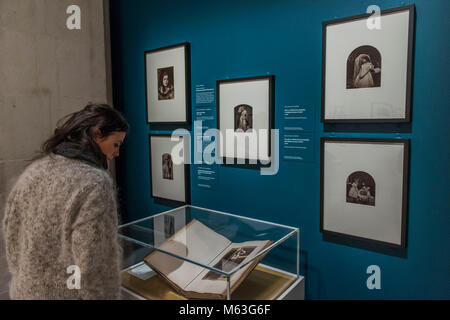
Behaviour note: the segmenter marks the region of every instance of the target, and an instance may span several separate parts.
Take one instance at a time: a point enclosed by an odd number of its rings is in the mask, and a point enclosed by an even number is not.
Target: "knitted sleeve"
[[[117,210],[112,183],[106,183],[102,184],[96,184],[94,188],[90,191],[82,205],[79,214],[72,227],[72,249],[74,257],[75,265],[79,267],[81,272],[80,287],[80,295],[82,299],[94,299],[98,300],[107,299],[116,299],[120,298],[120,265],[121,263],[120,250],[117,239]]]
[[[17,192],[17,188],[14,188],[10,193],[8,197],[4,211],[4,216],[2,225],[3,229],[3,234],[5,242],[6,256],[9,270],[13,275],[17,269],[18,257],[19,251],[20,253],[18,234],[19,236],[20,218],[20,213],[17,207],[16,198]]]

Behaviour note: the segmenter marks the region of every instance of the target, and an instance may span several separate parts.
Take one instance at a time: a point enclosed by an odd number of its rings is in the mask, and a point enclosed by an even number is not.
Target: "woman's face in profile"
[[[97,137],[94,139],[100,148],[102,152],[107,158],[108,160],[112,160],[114,158],[119,156],[119,149],[125,138],[126,134],[126,132],[120,132],[116,131],[112,133],[109,136],[101,138]]]
[[[167,87],[169,82],[169,80],[168,75],[164,75],[163,78],[162,82],[163,86]]]

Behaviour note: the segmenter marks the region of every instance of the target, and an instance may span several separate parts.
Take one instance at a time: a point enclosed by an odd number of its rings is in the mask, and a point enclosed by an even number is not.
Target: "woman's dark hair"
[[[94,134],[98,129],[102,137],[106,137],[115,132],[127,132],[129,129],[129,125],[121,113],[108,105],[104,104],[89,104],[80,111],[69,114],[58,121],[57,126],[52,136],[42,144],[41,149],[42,153],[47,155],[54,152],[56,147],[63,142],[70,142],[78,144],[84,148],[89,148],[98,155],[101,155],[101,151],[94,139]]]

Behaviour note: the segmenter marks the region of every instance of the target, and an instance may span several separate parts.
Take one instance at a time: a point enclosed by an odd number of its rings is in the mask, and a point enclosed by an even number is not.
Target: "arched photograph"
[[[173,180],[173,162],[170,154],[166,153],[162,155],[162,165],[163,175],[163,179],[166,179]]]
[[[253,116],[252,112],[253,108],[251,106],[244,104],[242,104],[235,107],[234,110],[235,128],[235,132],[246,132],[251,131],[253,124]]]
[[[346,202],[350,203],[354,203],[366,205],[375,206],[375,181],[371,175],[365,172],[361,171],[356,171],[349,175],[347,179],[346,196]]]
[[[174,68],[172,65],[171,67],[161,68],[160,67],[157,71],[158,81],[158,100],[169,100],[174,99]]]
[[[368,88],[381,86],[381,54],[374,46],[365,45],[354,49],[348,57],[347,62],[347,89]]]

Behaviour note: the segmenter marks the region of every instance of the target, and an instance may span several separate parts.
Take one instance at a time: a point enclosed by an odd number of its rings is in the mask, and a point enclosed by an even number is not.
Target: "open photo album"
[[[172,253],[177,256],[194,261],[200,264],[215,268],[227,273],[242,265],[246,265],[230,276],[230,294],[236,289],[261,260],[266,253],[251,261],[256,256],[264,249],[271,245],[272,241],[268,240],[262,241],[251,241],[235,243],[209,228],[199,221],[194,219],[159,246],[158,249]],[[156,250],[144,258],[144,262],[162,277],[179,293],[188,298],[209,299],[226,299],[228,285],[226,276],[198,265]]]

